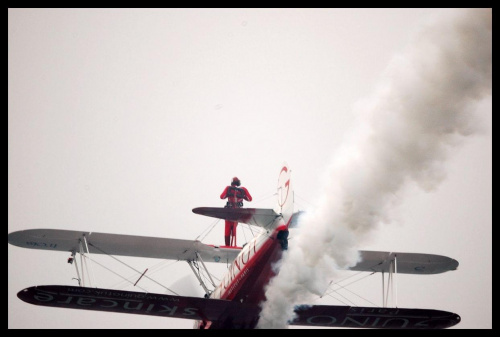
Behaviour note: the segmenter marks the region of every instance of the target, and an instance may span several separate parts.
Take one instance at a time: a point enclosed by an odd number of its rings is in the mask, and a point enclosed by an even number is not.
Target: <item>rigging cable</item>
[[[335,290],[331,289],[333,290],[325,295],[331,296],[331,294],[335,292],[336,293],[342,296],[338,291],[338,290],[343,289],[364,300],[376,306],[378,306],[376,304],[361,296],[353,292],[346,288],[348,286],[355,283],[360,281],[365,278],[373,275],[376,272],[373,272],[359,279],[349,283],[347,285],[343,286],[339,284],[341,282],[351,277],[349,277],[345,279],[335,283],[332,285],[337,285],[341,288]]]
[[[148,269],[148,275],[152,275],[167,267],[172,265],[178,262],[178,260],[173,261],[160,267],[159,265],[163,264],[169,260],[162,260],[162,261],[153,266]],[[116,288],[121,287],[124,282],[125,281],[120,281],[113,286],[111,287],[115,288],[116,286]],[[133,274],[128,277],[123,279],[131,283],[129,280],[136,277],[136,274]]]
[[[335,293],[340,296],[353,305],[351,306],[357,306],[354,302],[350,300],[346,297],[343,295],[337,292]],[[333,296],[330,292],[329,294],[326,295],[329,296],[345,304],[346,304],[346,303]]]
[[[204,232],[208,232],[198,241],[203,241],[206,237],[213,229],[218,223],[221,219],[218,219],[213,222],[204,230],[194,239],[197,240],[202,236]]]
[[[317,208],[316,205],[315,205],[312,203],[308,201],[304,198],[303,198],[296,193],[294,193],[294,196],[298,197],[300,199],[308,204],[314,208]]]
[[[351,306],[349,304],[341,300],[330,294],[327,296],[329,296],[342,303],[347,306]]]
[[[92,259],[88,257],[85,258],[88,258],[93,262],[97,264],[103,268],[120,277],[125,281],[130,282],[128,283],[134,284],[133,282],[128,279],[127,279],[121,275],[120,275],[112,270],[106,267],[100,263],[95,260]],[[141,289],[147,293],[149,293],[150,292],[140,286],[136,286]]]
[[[241,230],[243,233],[245,242],[249,242],[248,241],[246,237],[245,231],[243,226],[240,228],[243,230]]]
[[[274,191],[269,193],[263,194],[263,195],[258,197],[256,201],[253,201],[253,203],[254,205],[264,201],[278,194]]]
[[[90,243],[88,244],[91,246],[92,246],[103,253],[107,255],[126,266],[135,271],[139,274],[141,274],[143,273],[139,271],[127,264],[121,261],[115,257],[113,255],[109,254],[101,249]],[[180,295],[176,293],[176,292],[161,284],[155,280],[146,275],[144,275],[144,277],[159,285],[169,291],[178,296]]]

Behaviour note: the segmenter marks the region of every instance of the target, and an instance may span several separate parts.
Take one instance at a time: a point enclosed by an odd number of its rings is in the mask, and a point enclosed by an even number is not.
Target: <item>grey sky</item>
[[[253,207],[271,207],[280,164],[286,160],[292,169],[298,208],[304,209],[315,203],[325,169],[358,120],[357,106],[373,92],[393,57],[401,53],[424,22],[437,15],[447,15],[451,10],[421,9],[289,9],[285,10],[185,9],[9,9],[9,57],[8,232],[32,228],[52,228],[188,239],[194,239],[214,221],[191,213],[192,207],[224,205],[218,195],[236,174],[254,197]],[[491,328],[492,324],[492,230],[492,114],[490,97],[471,108],[481,131],[460,140],[445,163],[446,179],[430,194],[416,187],[405,190],[393,222],[380,227],[365,249],[430,253],[451,256],[460,262],[459,270],[444,275],[399,277],[399,307],[431,308],[453,311],[462,316],[461,328]],[[36,307],[17,300],[16,293],[26,287],[45,284],[75,284],[75,268],[67,264],[65,254],[24,250],[8,245],[9,328],[159,328],[192,327],[192,321]],[[169,286],[186,275],[194,279],[187,264],[166,262],[156,278]],[[380,278],[361,282],[363,295],[380,302]],[[223,226],[220,222],[203,242],[223,243]],[[102,268],[96,277],[99,288],[118,284]],[[159,261],[127,259],[140,270],[156,265]],[[239,227],[239,244],[251,232]],[[330,298],[319,303],[339,304]],[[226,266],[218,266],[219,276]]]

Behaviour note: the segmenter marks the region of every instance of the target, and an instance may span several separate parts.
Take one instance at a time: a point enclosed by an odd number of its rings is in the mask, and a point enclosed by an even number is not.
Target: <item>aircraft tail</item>
[[[275,208],[275,212],[282,215],[284,223],[288,227],[292,219],[294,207],[294,193],[292,184],[291,179],[291,170],[285,162],[281,169],[278,180],[277,193],[278,197],[277,204]]]

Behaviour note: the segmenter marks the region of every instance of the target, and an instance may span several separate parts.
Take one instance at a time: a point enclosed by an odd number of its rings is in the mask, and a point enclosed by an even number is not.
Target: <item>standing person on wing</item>
[[[243,198],[247,201],[252,201],[252,197],[248,191],[245,187],[240,187],[240,180],[236,177],[234,177],[231,182],[231,186],[227,186],[222,193],[220,197],[222,199],[228,198],[225,208],[239,208],[243,206]],[[238,222],[233,221],[225,220],[225,246],[236,246],[236,229]]]

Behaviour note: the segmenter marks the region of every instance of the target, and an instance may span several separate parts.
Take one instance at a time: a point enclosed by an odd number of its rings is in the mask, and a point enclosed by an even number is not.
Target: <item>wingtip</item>
[[[195,207],[197,208],[193,208],[192,211],[192,212],[196,214],[200,214],[201,210],[205,207]]]

